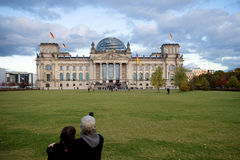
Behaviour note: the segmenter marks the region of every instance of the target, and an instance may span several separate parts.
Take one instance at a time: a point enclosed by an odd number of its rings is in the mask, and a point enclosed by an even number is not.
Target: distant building
[[[188,78],[188,82],[189,81],[193,79],[193,77],[198,76],[202,74],[206,74],[209,73],[213,74],[214,72],[214,70],[206,70],[198,68],[190,68],[192,69],[188,69],[188,72],[187,70],[186,74]]]
[[[113,87],[124,88],[135,88],[144,89],[153,88],[150,83],[150,79],[152,74],[159,66],[163,68],[163,78],[166,79],[166,87],[174,87],[173,78],[175,74],[175,69],[183,64],[183,58],[179,51],[180,47],[179,44],[163,44],[161,47],[161,52],[153,53],[147,57],[139,57],[142,67],[138,63],[136,57],[133,57],[131,51],[129,42],[127,43],[127,47],[117,38],[108,37],[103,39],[97,44],[96,49],[94,43],[91,44],[90,57],[73,57],[67,52],[59,52],[60,46],[56,43],[40,43],[40,52],[37,56],[36,60],[37,74],[36,87],[42,89],[86,89],[90,87],[101,88]]]
[[[7,85],[10,84],[18,86],[22,83],[24,83],[30,86],[33,86],[33,73],[21,72],[6,72],[5,75],[5,81]]]

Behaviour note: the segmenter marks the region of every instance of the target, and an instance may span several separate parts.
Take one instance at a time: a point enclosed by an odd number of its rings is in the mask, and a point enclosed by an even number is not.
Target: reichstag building
[[[92,41],[90,55],[89,57],[81,56],[72,57],[70,53],[66,52],[59,52],[60,46],[56,43],[40,43],[40,52],[37,56],[36,60],[37,74],[37,79],[36,84],[38,88],[43,89],[86,89],[93,86],[96,89],[106,89],[110,87],[119,88],[125,88],[152,89],[153,87],[150,82],[151,75],[159,66],[163,68],[163,78],[166,79],[166,87],[174,88],[173,79],[176,67],[183,64],[183,59],[179,52],[180,44],[163,44],[161,47],[161,52],[152,53],[148,56],[138,57],[142,65],[137,62],[137,58],[132,55],[129,41],[125,47],[123,42],[116,38],[110,37],[102,39],[95,48],[95,44]]]

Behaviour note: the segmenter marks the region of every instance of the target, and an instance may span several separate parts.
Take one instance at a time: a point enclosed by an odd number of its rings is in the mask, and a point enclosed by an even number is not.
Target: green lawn
[[[0,159],[3,160],[36,160],[47,159],[46,148],[50,143],[59,141],[59,135],[63,127],[69,125],[75,126],[77,130],[77,137],[79,137],[79,128],[81,117],[88,114],[88,112],[93,111],[97,122],[97,131],[103,135],[105,139],[104,147],[102,157],[103,160],[158,160],[162,159],[181,160],[189,159],[196,160],[233,160],[240,159],[240,92],[231,92],[199,91],[180,93],[177,91],[172,91],[169,97],[164,90],[159,93],[155,90],[143,91],[119,91],[115,92],[103,91],[97,91],[88,93],[86,90],[74,91],[22,91],[0,92]]]

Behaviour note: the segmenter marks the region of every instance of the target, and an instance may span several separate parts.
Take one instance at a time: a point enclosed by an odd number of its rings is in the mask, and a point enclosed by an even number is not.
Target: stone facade
[[[37,56],[36,60],[37,70],[37,77],[36,86],[41,89],[86,89],[90,87],[93,87],[97,89],[104,89],[109,87],[128,88],[150,89],[153,88],[150,83],[151,75],[155,70],[159,66],[163,68],[163,78],[166,79],[166,87],[173,88],[173,77],[175,73],[175,68],[183,64],[183,59],[179,52],[180,45],[176,44],[163,44],[161,48],[161,52],[153,53],[147,57],[139,57],[142,65],[141,67],[134,56],[133,58],[131,51],[129,42],[125,48],[124,44],[116,38],[107,38],[103,41],[107,43],[102,43],[95,48],[95,43],[91,44],[90,57],[73,57],[67,52],[60,52],[58,44],[54,43],[40,43],[40,52]],[[119,42],[116,45],[115,41]],[[104,47],[105,44],[109,46]]]
[[[213,74],[214,72],[214,70],[206,70],[198,68],[190,68],[192,69],[188,69],[188,72],[187,70],[186,74],[188,78],[188,81],[190,81],[194,78],[192,77],[197,77],[201,75],[202,74],[207,74],[208,73]]]

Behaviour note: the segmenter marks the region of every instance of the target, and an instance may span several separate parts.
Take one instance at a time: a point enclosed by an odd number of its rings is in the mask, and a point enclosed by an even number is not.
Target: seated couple
[[[64,127],[61,133],[60,138],[60,143],[53,143],[48,146],[47,150],[48,156],[48,160],[100,160],[101,158],[101,154],[103,146],[104,140],[102,136],[96,132],[95,119],[93,116],[84,116],[81,121],[81,127],[80,125],[81,133],[81,138],[75,139],[75,137],[76,131],[74,127],[70,126]]]

